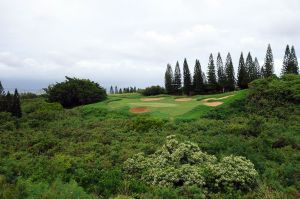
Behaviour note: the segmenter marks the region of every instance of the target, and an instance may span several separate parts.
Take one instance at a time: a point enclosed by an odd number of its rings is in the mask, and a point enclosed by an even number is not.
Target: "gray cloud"
[[[1,0],[0,5],[0,78],[7,87],[21,87],[25,84],[28,89],[48,86],[48,82],[61,81],[65,75],[89,78],[99,82],[108,88],[111,84],[122,86],[136,85],[141,87],[152,84],[162,84],[165,67],[168,62],[174,65],[177,60],[182,61],[186,56],[192,69],[196,58],[200,59],[203,68],[206,69],[209,54],[221,52],[224,60],[227,52],[231,52],[236,69],[241,50],[246,55],[249,51],[260,60],[260,64],[263,64],[267,44],[271,43],[275,60],[275,71],[279,74],[285,46],[287,43],[295,45],[296,51],[300,40],[299,14],[300,2],[296,0],[200,0],[113,0],[109,1],[99,0],[47,0],[43,1],[35,0]]]

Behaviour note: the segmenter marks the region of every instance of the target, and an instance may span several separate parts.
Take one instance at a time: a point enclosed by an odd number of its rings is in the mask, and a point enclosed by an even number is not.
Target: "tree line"
[[[5,92],[1,82],[0,80],[0,112],[7,112],[11,113],[11,115],[15,117],[20,118],[22,117],[21,105],[20,101],[20,97],[17,89],[16,88],[13,95],[8,91],[7,93]]]
[[[129,87],[121,89],[123,88],[121,88],[117,89],[119,88],[116,86],[115,87],[111,86],[110,89],[110,94],[115,94],[130,93],[136,93],[137,91],[137,89],[134,85],[134,87]]]
[[[230,52],[227,55],[225,65],[224,64],[220,53],[219,52],[215,63],[212,53],[209,57],[207,76],[203,71],[199,60],[196,58],[193,76],[191,73],[186,59],[184,59],[183,66],[183,76],[181,73],[179,62],[176,62],[174,73],[171,65],[167,64],[165,75],[165,88],[167,93],[179,95],[183,94],[187,95],[213,93],[231,91],[238,89],[244,89],[248,88],[248,84],[254,80],[260,78],[265,78],[274,75],[274,61],[271,46],[269,43],[267,50],[263,66],[260,65],[256,57],[253,59],[250,51],[247,55],[245,62],[243,51],[240,56],[238,69],[236,78],[232,60]],[[295,51],[294,46],[290,48],[287,44],[284,57],[281,75],[290,74],[290,73],[299,74],[299,70],[297,58]]]

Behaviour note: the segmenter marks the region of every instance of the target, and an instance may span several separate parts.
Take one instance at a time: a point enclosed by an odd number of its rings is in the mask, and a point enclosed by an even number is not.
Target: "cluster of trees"
[[[149,96],[163,94],[165,93],[165,89],[164,88],[159,86],[159,85],[155,86],[147,87],[145,89],[141,90],[140,91],[141,94],[145,96]]]
[[[111,86],[110,89],[110,94],[115,94],[130,93],[136,93],[137,91],[137,89],[134,85],[134,87],[129,87],[121,89],[123,88],[121,88],[117,89],[119,88],[116,86],[115,87]]]
[[[272,50],[269,43],[266,54],[264,64],[261,68],[256,56],[253,60],[251,53],[249,51],[245,62],[243,52],[240,55],[237,77],[235,75],[232,59],[230,53],[227,54],[226,61],[224,66],[220,53],[218,53],[216,63],[215,62],[212,54],[210,54],[208,65],[207,77],[202,70],[201,65],[199,60],[196,60],[195,64],[193,78],[192,76],[186,59],[184,59],[183,68],[183,82],[179,62],[177,61],[174,74],[171,65],[168,63],[165,75],[165,89],[168,94],[175,94],[179,95],[183,93],[187,95],[232,91],[237,88],[244,89],[248,88],[248,84],[254,80],[260,78],[269,77],[274,75],[274,63]],[[282,75],[292,73],[298,74],[299,72],[297,58],[293,45],[290,51],[289,45],[287,45],[283,63]]]
[[[20,118],[22,117],[21,105],[20,101],[20,97],[17,89],[15,89],[14,94],[15,95],[10,94],[10,92],[5,93],[4,89],[0,80],[0,112],[7,112],[11,113],[11,115],[15,117]]]
[[[67,108],[71,108],[77,106],[98,102],[106,99],[107,95],[105,89],[100,86],[99,85],[99,84],[94,82],[87,79],[81,79],[66,77],[66,80],[63,82],[57,83],[53,85],[48,86],[48,88],[44,89],[46,93],[46,96],[49,102],[59,102],[63,107]]]

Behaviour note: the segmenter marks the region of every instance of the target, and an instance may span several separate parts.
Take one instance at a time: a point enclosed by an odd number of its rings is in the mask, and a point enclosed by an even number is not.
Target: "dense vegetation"
[[[263,79],[259,79],[252,82],[246,96],[242,99],[234,100],[229,104],[217,107],[198,118],[191,120],[186,119],[171,121],[147,115],[136,115],[129,113],[127,109],[111,111],[103,105],[96,109],[88,105],[65,110],[59,103],[49,103],[42,97],[21,99],[23,116],[20,120],[8,113],[0,112],[0,198],[130,198],[240,198],[299,198],[300,182],[300,138],[299,134],[300,124],[300,79],[299,75],[288,75],[281,78],[272,77]],[[137,172],[134,177],[129,175],[133,165],[127,163],[131,160],[136,161],[137,154],[142,153],[146,161],[151,157],[161,157],[156,151],[161,151],[168,135],[176,135],[178,154],[174,157],[185,157],[180,153],[190,146],[187,142],[192,141],[197,152],[206,157],[214,157],[216,167],[222,165],[223,171],[215,169],[211,180],[206,176],[202,176],[200,184],[205,182],[206,186],[197,186],[196,181],[183,181],[183,179],[191,180],[190,173],[199,174],[189,159],[183,158],[182,162],[189,163],[184,166],[179,164],[177,168],[187,172],[188,176],[181,176],[180,180],[171,186],[167,183],[150,183],[153,179],[148,168],[142,173]],[[245,176],[241,175],[241,182],[236,179],[231,172],[239,165],[246,165],[253,172],[250,162],[254,163],[254,168],[259,175],[253,178],[253,174]],[[217,188],[210,185],[215,179],[219,183]],[[145,176],[145,180],[139,180],[139,174]],[[223,175],[227,176],[220,181],[218,177]],[[237,161],[232,168],[232,161]],[[174,172],[175,176],[183,173]],[[201,163],[200,168],[206,168]],[[175,165],[173,161],[168,165]],[[160,172],[152,174],[157,176]],[[110,97],[106,102],[111,102]]]
[[[163,94],[165,93],[165,89],[157,85],[157,86],[146,87],[146,88],[140,91],[142,95],[147,96],[156,95]]]
[[[51,85],[46,89],[45,89],[47,97],[49,102],[60,102],[63,107],[70,108],[77,106],[82,105],[98,102],[106,99],[106,91],[96,83],[89,80],[73,78],[66,77],[66,81],[58,83]]]

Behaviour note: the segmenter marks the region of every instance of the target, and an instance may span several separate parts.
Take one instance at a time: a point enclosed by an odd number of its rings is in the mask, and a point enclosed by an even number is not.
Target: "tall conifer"
[[[298,60],[296,54],[294,47],[293,45],[291,48],[291,51],[289,61],[289,65],[290,73],[299,74]]]
[[[215,68],[213,56],[214,55],[210,54],[208,66],[208,71],[207,75],[208,81],[208,89],[213,92],[216,91],[217,87],[216,73]]]
[[[177,94],[181,94],[181,89],[182,85],[181,74],[179,63],[178,61],[177,61],[175,69],[174,80],[174,92]]]
[[[225,91],[226,77],[225,73],[222,59],[220,53],[218,53],[216,67],[217,65],[217,75],[218,85],[219,89],[223,92]]]
[[[184,59],[183,68],[183,73],[184,85],[183,90],[184,94],[189,95],[191,94],[192,88],[192,81],[190,72],[188,64],[186,59]]]
[[[225,69],[226,79],[226,87],[225,85],[226,90],[231,91],[233,91],[235,88],[235,78],[234,69],[231,56],[229,52],[226,59]]]
[[[270,45],[269,43],[267,50],[265,59],[264,70],[264,77],[269,77],[273,75],[274,73],[274,63],[272,50]]]
[[[290,50],[289,45],[287,45],[285,51],[283,62],[282,70],[281,71],[281,75],[282,75],[286,74],[290,72],[289,69],[290,52]]]
[[[11,110],[12,116],[14,116],[18,118],[21,118],[22,116],[21,105],[20,101],[20,97],[16,88],[15,90],[12,101]]]
[[[246,69],[244,60],[243,53],[241,53],[240,60],[239,59],[238,75],[237,85],[242,89],[248,88],[248,74]]]
[[[166,91],[168,94],[172,94],[174,92],[173,85],[173,73],[172,68],[170,64],[167,64],[167,68],[165,74],[165,87]]]
[[[198,60],[197,59],[195,65],[194,69],[193,84],[193,86],[195,94],[199,94],[203,93],[205,88],[204,89],[204,84],[203,73],[201,67],[200,61]]]

